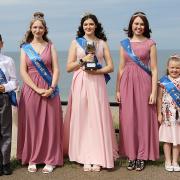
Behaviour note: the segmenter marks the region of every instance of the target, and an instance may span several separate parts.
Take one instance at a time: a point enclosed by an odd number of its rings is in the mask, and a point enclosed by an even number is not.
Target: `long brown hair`
[[[30,43],[33,39],[34,37],[32,33],[31,28],[35,21],[39,20],[41,22],[45,29],[45,31],[42,37],[44,41],[48,42],[50,41],[47,36],[48,32],[48,28],[47,28],[45,19],[44,18],[44,14],[41,12],[35,12],[33,15],[33,17],[31,21],[29,26],[29,30],[26,32],[24,37],[20,45],[24,44],[25,43]]]
[[[96,26],[95,33],[95,35],[96,37],[105,41],[107,41],[106,35],[105,34],[103,30],[103,28],[101,24],[98,20],[96,16],[93,14],[86,14],[81,20],[81,22],[77,32],[77,37],[82,37],[86,34],[85,33],[83,29],[83,23],[88,19],[92,19],[94,22]]]

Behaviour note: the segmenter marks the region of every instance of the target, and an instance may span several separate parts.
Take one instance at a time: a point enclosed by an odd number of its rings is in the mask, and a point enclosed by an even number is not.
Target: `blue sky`
[[[138,10],[144,11],[147,15],[152,31],[152,37],[157,43],[158,49],[180,49],[180,0],[0,0],[0,32],[2,35],[5,42],[4,51],[18,51],[20,42],[28,28],[32,15],[36,11],[42,11],[45,15],[46,22],[49,29],[49,37],[54,43],[58,50],[68,50],[71,40],[74,38],[82,16],[84,12],[90,12],[96,15],[103,26],[108,39],[109,45],[112,50],[117,50],[119,47],[119,41],[126,36],[123,31],[123,28],[128,26],[129,19],[134,12]]]

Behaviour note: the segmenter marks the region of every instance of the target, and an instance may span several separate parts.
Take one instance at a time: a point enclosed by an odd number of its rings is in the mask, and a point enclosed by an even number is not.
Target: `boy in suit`
[[[9,57],[2,54],[1,51],[3,44],[2,38],[0,33],[0,176],[3,175],[8,175],[12,174],[12,171],[10,167],[10,161],[11,145],[12,125],[12,110],[10,98],[9,93],[17,88],[17,84],[15,66],[13,59]]]

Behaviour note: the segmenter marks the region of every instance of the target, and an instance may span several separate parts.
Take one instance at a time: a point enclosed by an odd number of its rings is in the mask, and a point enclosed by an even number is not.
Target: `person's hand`
[[[121,101],[120,96],[120,92],[116,92],[116,100],[119,104]]]
[[[2,85],[0,85],[0,91],[1,93],[5,92],[5,87]]]
[[[35,91],[39,94],[41,95],[45,93],[46,90],[41,88],[36,88]]]
[[[53,89],[51,88],[50,88],[46,90],[45,91],[42,95],[44,97],[48,97],[53,93]]]
[[[87,54],[86,56],[82,58],[84,62],[89,62],[93,60],[94,58],[94,54]]]
[[[156,98],[157,98],[155,94],[151,93],[150,97],[149,98],[149,104],[156,104]]]
[[[100,74],[102,74],[100,70],[101,69],[97,69],[93,70],[94,69],[90,70],[86,70],[84,69],[85,72],[89,74],[95,75]]]
[[[159,114],[158,116],[158,120],[159,124],[162,124],[163,120],[163,118],[162,114]]]

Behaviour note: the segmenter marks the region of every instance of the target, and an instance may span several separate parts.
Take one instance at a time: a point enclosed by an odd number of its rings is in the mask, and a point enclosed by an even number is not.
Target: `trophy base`
[[[85,70],[97,70],[97,67],[95,62],[89,62],[85,63]]]

